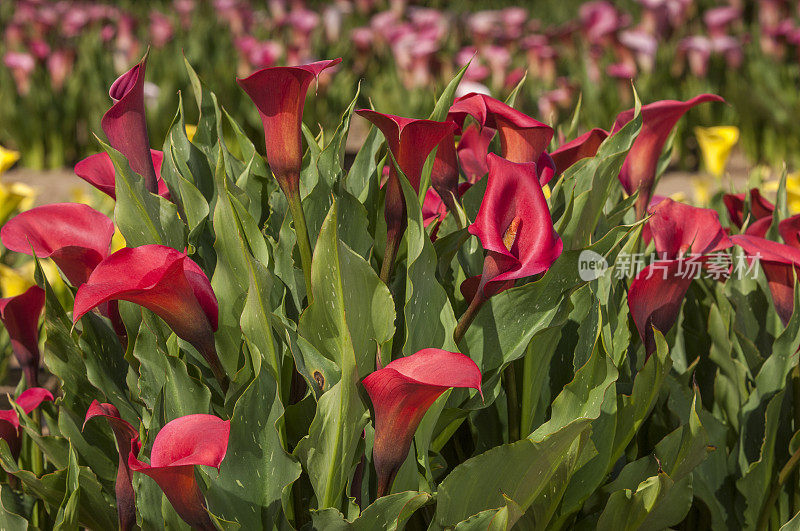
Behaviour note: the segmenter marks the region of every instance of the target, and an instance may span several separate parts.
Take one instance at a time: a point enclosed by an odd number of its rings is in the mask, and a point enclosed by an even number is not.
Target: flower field
[[[3,40],[0,74],[0,370],[8,395],[0,410],[0,529],[559,530],[791,530],[800,528],[800,186],[797,120],[800,28],[798,7],[778,0],[720,3],[685,0],[544,3],[540,11],[517,6],[421,5],[363,0],[310,3],[234,0],[114,3],[19,0],[0,4]],[[68,167],[79,190],[71,202],[42,202],[33,187],[14,181],[17,172]]]

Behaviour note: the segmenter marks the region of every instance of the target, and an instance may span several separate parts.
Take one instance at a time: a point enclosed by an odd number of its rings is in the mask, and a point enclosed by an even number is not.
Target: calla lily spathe
[[[715,126],[713,127],[695,127],[694,132],[700,148],[705,168],[710,174],[718,178],[724,174],[731,151],[738,141],[739,137],[739,129],[734,126]]]
[[[28,386],[33,387],[38,386],[38,374],[40,359],[38,326],[40,317],[45,303],[45,292],[39,286],[33,285],[21,294],[11,297],[0,299],[0,318],[9,335],[13,353],[23,371]]]
[[[18,459],[21,448],[21,434],[20,430],[19,417],[16,410],[12,409],[0,410],[0,437],[7,442],[13,458]],[[40,406],[43,401],[53,401],[53,395],[46,389],[38,387],[32,387],[22,392],[14,401],[24,412],[28,415]]]
[[[115,183],[115,169],[110,157],[107,153],[103,152],[88,157],[78,162],[74,168],[74,173],[79,177],[110,197],[116,200]],[[161,177],[161,171],[164,155],[162,151],[155,150],[151,149],[150,151],[157,181],[157,194],[167,199],[170,198],[168,187]]]

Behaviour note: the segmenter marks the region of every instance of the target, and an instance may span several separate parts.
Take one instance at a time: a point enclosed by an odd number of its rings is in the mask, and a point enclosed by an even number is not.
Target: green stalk
[[[297,243],[300,253],[305,282],[307,298],[309,306],[313,301],[312,286],[311,282],[312,268],[312,254],[306,221],[300,197],[299,190],[289,193],[285,191],[289,207],[293,220]]]
[[[508,423],[509,443],[520,440],[520,411],[518,397],[515,371],[514,362],[511,362],[504,370],[502,376],[503,383],[506,394]]]
[[[778,477],[777,481],[773,484],[769,494],[761,510],[756,528],[758,531],[764,531],[768,529],[771,512],[780,494],[782,487],[800,462],[800,448],[798,448],[780,471]]]
[[[520,416],[520,433],[524,433],[526,436],[532,432],[532,417],[531,413],[534,407],[534,403],[533,390],[530,382],[534,381],[534,364],[532,359],[533,354],[530,348],[526,348],[526,352],[523,358],[523,372],[522,376],[523,380],[521,404],[521,410],[525,414]]]
[[[469,306],[459,320],[455,329],[453,336],[455,343],[458,344],[463,337],[484,303],[488,300],[483,294],[483,286],[481,285],[477,290],[475,295]]]

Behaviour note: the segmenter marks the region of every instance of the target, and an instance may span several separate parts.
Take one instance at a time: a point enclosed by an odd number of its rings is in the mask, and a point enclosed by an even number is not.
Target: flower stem
[[[394,264],[398,251],[402,233],[400,237],[392,237],[390,234],[387,238],[387,240],[383,263],[381,269],[380,278],[387,286],[392,273]]]
[[[296,237],[297,244],[300,252],[302,267],[304,275],[307,299],[309,306],[313,300],[311,279],[312,271],[312,254],[306,221],[301,201],[299,190],[288,193],[284,190],[287,198],[290,211],[292,215]]]
[[[508,423],[509,443],[518,441],[520,438],[520,411],[518,399],[514,362],[512,362],[503,370],[502,379],[506,394]]]
[[[453,338],[456,344],[460,342],[482,306],[488,299],[483,293],[483,286],[480,286],[477,290],[468,308],[462,315],[458,322],[453,335]]]
[[[773,484],[768,497],[762,507],[756,528],[757,530],[762,531],[768,529],[769,522],[772,509],[780,494],[781,488],[800,462],[800,446],[792,455],[780,471],[776,482]]]

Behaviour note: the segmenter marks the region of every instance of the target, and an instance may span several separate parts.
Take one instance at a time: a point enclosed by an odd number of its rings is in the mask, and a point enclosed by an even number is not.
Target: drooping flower
[[[103,152],[88,157],[78,162],[74,168],[74,172],[76,175],[113,199],[116,199],[115,186],[115,169],[110,157],[107,153]],[[162,151],[150,149],[154,169],[156,174],[158,195],[167,199],[171,198],[166,184],[161,177],[161,171],[164,155]]]
[[[677,121],[692,107],[705,102],[725,102],[722,98],[713,94],[702,94],[686,101],[664,100],[642,106],[641,110],[643,122],[642,128],[626,158],[619,175],[619,179],[628,195],[640,191],[636,206],[637,216],[640,220],[643,217],[653,191],[653,187],[658,163],[664,145]],[[616,133],[634,117],[634,109],[630,109],[618,115],[611,134]]]
[[[78,286],[84,283],[97,265],[107,256],[114,232],[113,223],[108,217],[87,205],[76,203],[57,203],[37,207],[19,214],[7,222],[0,231],[0,238],[4,246],[13,251],[30,255],[34,253],[40,258],[51,258],[61,270],[73,286]]]
[[[555,164],[556,174],[561,174],[579,160],[590,157],[594,157],[603,141],[608,137],[608,133],[604,130],[599,128],[595,128],[564,144],[549,154]]]
[[[127,531],[134,528],[136,523],[135,504],[135,493],[132,485],[131,470],[128,461],[129,455],[138,455],[141,447],[138,431],[129,423],[121,417],[116,407],[109,403],[100,403],[95,399],[87,411],[83,428],[90,419],[100,416],[107,419],[115,437],[119,458],[115,486],[115,490],[119,523],[121,531]]]
[[[794,309],[794,295],[795,275],[800,276],[800,249],[756,236],[744,234],[732,236],[731,240],[745,251],[749,262],[756,260],[764,271],[776,310],[784,326],[788,323]]]
[[[11,297],[0,299],[0,319],[8,332],[13,352],[23,372],[28,386],[33,387],[38,386],[38,375],[40,356],[38,345],[39,336],[38,331],[39,319],[45,303],[45,292],[39,287],[35,285],[29,288],[22,294]]]
[[[451,387],[476,388],[480,393],[481,373],[475,362],[465,355],[428,347],[410,356],[397,359],[363,379],[363,384],[372,402],[375,415],[375,439],[373,449],[373,460],[378,478],[377,496],[380,497],[389,493],[396,474],[408,455],[412,439],[419,424],[428,409],[439,396]]]
[[[367,109],[359,109],[357,113],[371,122],[380,129],[397,164],[414,189],[418,192],[424,163],[430,153],[448,134],[454,132],[456,127],[454,123],[420,119],[413,119],[380,113]],[[400,182],[393,163],[389,167],[389,178],[387,185],[384,214],[387,225],[387,243],[381,277],[384,281],[388,281],[397,251],[407,224],[405,202]]]
[[[665,198],[650,210],[651,215],[647,223],[659,260],[642,269],[631,284],[628,294],[628,303],[630,311],[648,356],[654,352],[656,347],[652,326],[665,334],[674,324],[679,314],[683,299],[693,278],[699,275],[710,254],[731,247],[732,243],[720,223],[718,213],[711,209],[694,207]],[[719,274],[719,278],[727,277],[727,269]]]
[[[310,84],[316,79],[324,69],[329,68],[341,62],[339,59],[320,61],[305,65],[286,67],[271,67],[260,70],[246,78],[236,80],[240,86],[256,105],[263,124],[266,147],[266,155],[270,168],[287,197],[292,197],[299,192],[299,180],[303,154],[301,127],[306,94]]]
[[[484,302],[490,297],[510,287],[515,280],[535,275],[547,270],[560,255],[563,248],[563,243],[554,229],[547,203],[537,177],[535,163],[514,163],[491,153],[487,158],[489,169],[486,191],[474,223],[469,228],[470,233],[477,236],[487,253],[481,275],[470,281],[470,287],[477,283],[469,298],[470,305],[456,328],[455,337],[459,340]]]
[[[169,247],[158,245],[146,245],[135,248],[124,248],[114,253],[98,264],[86,282],[78,290],[74,301],[73,322],[77,322],[87,312],[101,304],[116,300],[126,300],[147,308],[163,319],[176,335],[193,345],[209,364],[216,377],[224,387],[226,378],[217,356],[213,335],[218,325],[218,307],[217,300],[207,277],[200,267],[185,254]]]
[[[717,126],[713,127],[696,127],[694,131],[700,148],[706,170],[714,176],[718,178],[722,176],[725,170],[732,149],[738,141],[739,135],[739,129],[734,126]]]
[[[0,410],[0,437],[7,442],[13,458],[17,459],[19,455],[21,447],[21,434],[18,413],[13,409],[7,410]],[[49,390],[38,387],[32,387],[22,392],[16,399],[15,403],[24,411],[26,415],[32,413],[43,401],[53,401],[53,397]]]
[[[157,179],[150,148],[146,120],[144,100],[144,86],[147,57],[145,56],[142,61],[117,79],[109,89],[109,95],[115,102],[104,115],[101,121],[101,126],[107,137],[111,146],[126,157],[132,169],[143,177],[146,189],[152,193],[158,193]]]
[[[217,530],[206,509],[204,497],[196,481],[194,468],[196,465],[213,467],[219,469],[227,451],[231,423],[209,414],[193,414],[177,418],[167,423],[155,437],[151,452],[149,465],[140,461],[132,451],[128,456],[128,465],[132,471],[146,474],[158,484],[180,517],[194,529],[207,530]]]

